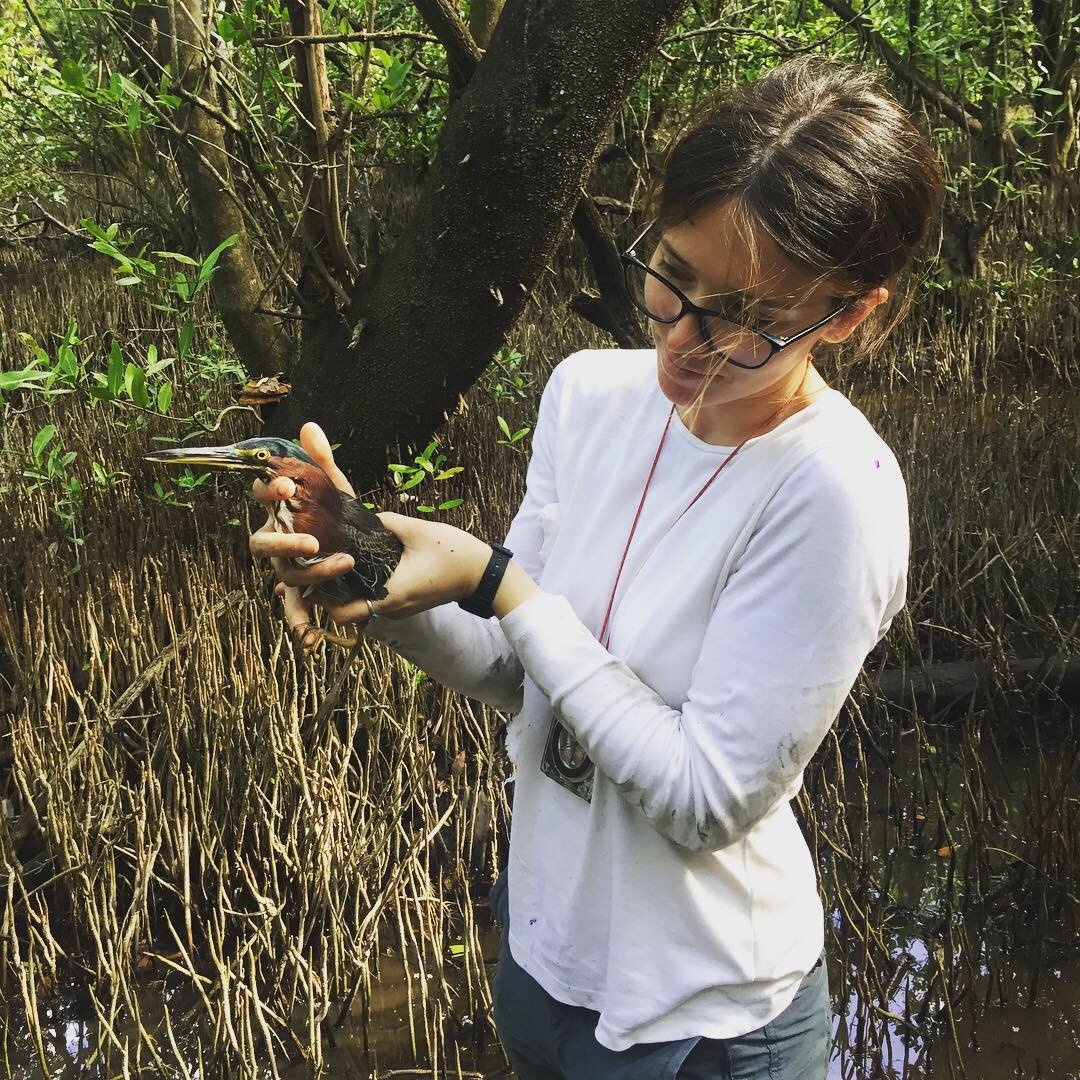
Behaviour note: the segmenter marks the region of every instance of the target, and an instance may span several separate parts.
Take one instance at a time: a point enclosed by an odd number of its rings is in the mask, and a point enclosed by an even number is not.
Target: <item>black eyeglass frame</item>
[[[668,325],[676,323],[689,311],[696,316],[702,341],[711,349],[716,348],[707,330],[706,316],[716,316],[764,338],[770,345],[770,353],[758,364],[746,364],[729,357],[727,362],[744,369],[755,370],[765,365],[778,352],[808,335],[826,324],[847,308],[854,297],[844,301],[830,313],[810,326],[786,338],[773,335],[733,318],[726,312],[711,310],[695,304],[676,286],[641,260],[636,253],[637,247],[656,222],[654,218],[642,231],[625,251],[619,255],[624,268],[624,280],[628,295],[635,307],[653,321]],[[629,273],[631,267],[636,267],[660,281],[678,297],[682,305],[679,312],[672,318],[666,319],[657,318],[635,300],[634,291],[630,284]]]

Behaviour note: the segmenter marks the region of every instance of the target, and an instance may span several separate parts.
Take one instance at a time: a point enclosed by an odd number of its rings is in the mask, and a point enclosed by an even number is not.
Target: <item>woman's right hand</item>
[[[283,597],[287,622],[293,631],[311,622],[311,604],[301,594],[307,587],[341,575],[353,566],[353,559],[343,552],[308,568],[301,568],[287,561],[291,558],[316,555],[319,550],[318,540],[313,535],[302,533],[284,533],[276,531],[270,507],[272,503],[290,498],[295,491],[295,484],[287,477],[278,477],[268,483],[258,480],[254,481],[252,491],[256,498],[267,506],[267,519],[264,525],[249,536],[249,549],[253,557],[270,559],[279,580],[275,588],[275,594]],[[336,487],[351,495],[356,494],[348,480],[334,462],[331,447],[321,427],[313,422],[307,422],[300,431],[300,445],[327,474]]]

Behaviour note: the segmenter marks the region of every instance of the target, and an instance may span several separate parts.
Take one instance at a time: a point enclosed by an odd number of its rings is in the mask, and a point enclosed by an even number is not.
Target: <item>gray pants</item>
[[[734,1039],[691,1038],[659,1043],[638,1044],[618,1053],[597,1043],[594,1033],[599,1013],[556,1001],[514,961],[507,944],[508,902],[505,871],[491,891],[491,909],[503,929],[503,942],[493,989],[494,1018],[499,1035],[518,1080],[825,1080],[830,1054],[831,1011],[824,954],[804,979],[793,1001],[780,1015],[760,1029]]]

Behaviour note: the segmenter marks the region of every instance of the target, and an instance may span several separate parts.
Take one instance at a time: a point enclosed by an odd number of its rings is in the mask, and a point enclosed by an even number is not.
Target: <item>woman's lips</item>
[[[670,353],[663,351],[661,353],[661,364],[668,373],[674,377],[691,378],[701,378],[705,373],[680,363],[672,357]]]

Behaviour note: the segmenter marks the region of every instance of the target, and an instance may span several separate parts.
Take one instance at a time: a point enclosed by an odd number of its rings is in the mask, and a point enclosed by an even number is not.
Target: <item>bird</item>
[[[364,599],[375,601],[387,597],[386,583],[392,575],[404,550],[401,542],[362,501],[337,488],[316,461],[299,444],[279,437],[258,437],[223,446],[168,448],[145,454],[147,461],[171,465],[202,466],[248,474],[267,482],[284,475],[294,481],[295,491],[290,498],[269,503],[269,510],[276,532],[313,534],[320,544],[315,556],[288,559],[297,568],[308,568],[338,553],[347,553],[355,564],[342,575],[308,587],[303,594],[324,605],[342,605]],[[305,655],[324,640],[344,648],[357,645],[358,638],[337,634],[306,623],[295,629],[299,636],[298,651]]]

